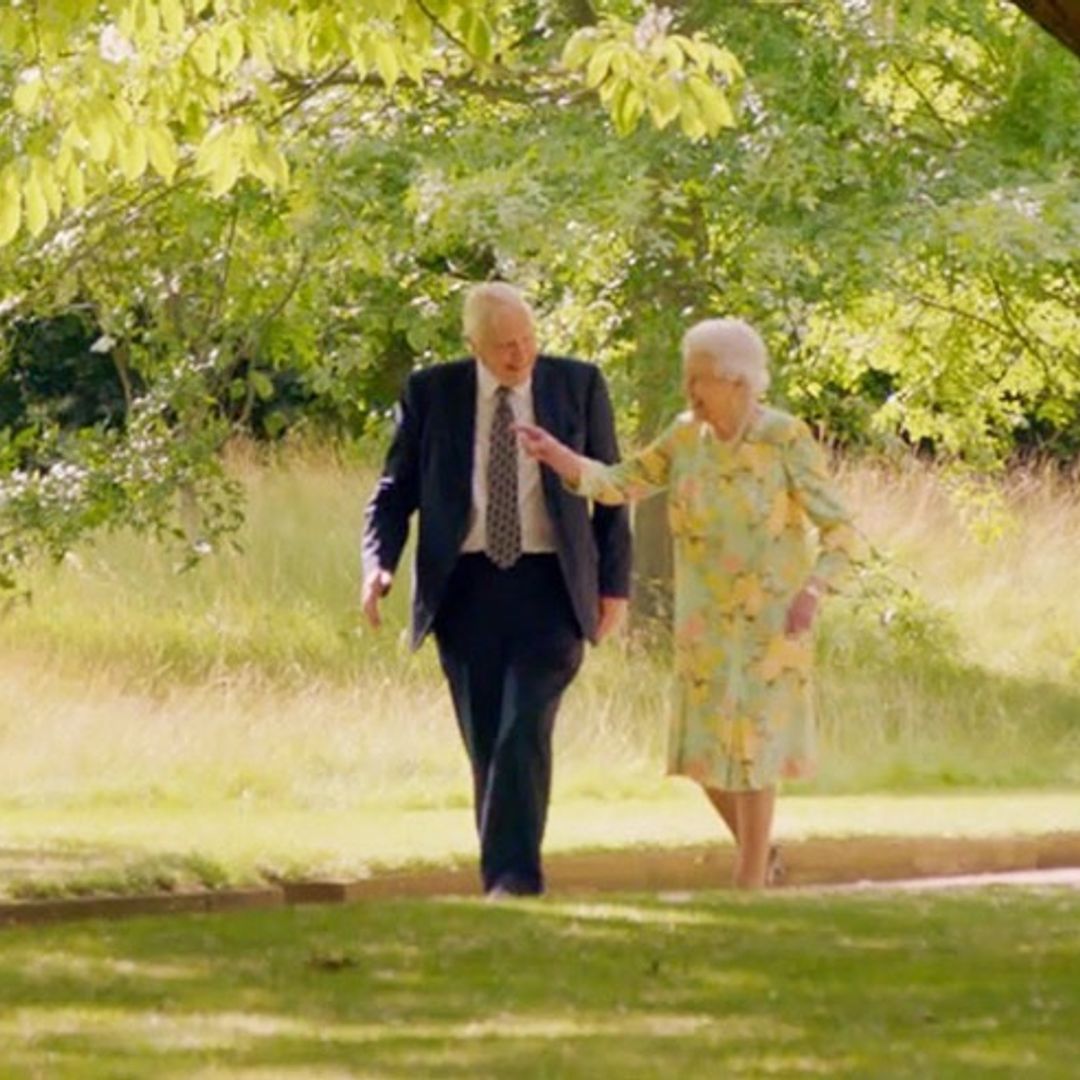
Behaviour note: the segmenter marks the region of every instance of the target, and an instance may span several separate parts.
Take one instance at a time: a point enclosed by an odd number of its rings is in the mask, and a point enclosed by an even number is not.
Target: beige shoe
[[[771,888],[783,885],[787,877],[787,869],[779,845],[770,845],[768,856],[765,877],[765,886]]]

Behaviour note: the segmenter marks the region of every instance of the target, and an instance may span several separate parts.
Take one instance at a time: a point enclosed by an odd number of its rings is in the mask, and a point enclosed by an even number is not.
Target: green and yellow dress
[[[581,495],[607,504],[636,499],[665,488],[669,489],[669,521],[675,547],[675,695],[667,770],[726,791],[756,790],[774,785],[779,778],[807,775],[813,764],[812,642],[809,633],[793,639],[784,632],[789,604],[811,576],[832,584],[846,571],[859,550],[859,538],[827,475],[824,455],[804,423],[780,411],[762,407],[736,442],[721,441],[709,426],[684,413],[649,448],[614,466],[588,460],[576,489]]]

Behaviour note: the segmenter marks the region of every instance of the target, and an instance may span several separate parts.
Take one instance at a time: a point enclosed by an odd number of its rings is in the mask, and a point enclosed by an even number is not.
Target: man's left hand
[[[601,596],[599,603],[599,618],[597,634],[597,640],[601,641],[621,627],[625,623],[628,607],[628,599],[620,597],[607,597]]]

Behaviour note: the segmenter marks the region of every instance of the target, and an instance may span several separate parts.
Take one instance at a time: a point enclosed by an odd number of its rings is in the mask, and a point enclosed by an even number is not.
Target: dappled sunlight
[[[534,906],[534,912],[539,915],[570,920],[575,922],[592,921],[607,922],[619,924],[676,926],[685,925],[718,926],[730,927],[736,923],[717,910],[688,910],[666,906],[648,907],[628,903],[551,901]]]
[[[606,1038],[625,1036],[655,1039],[706,1038],[711,1042],[780,1041],[798,1038],[801,1029],[764,1015],[719,1016],[624,1010],[617,1015],[580,1013],[567,1016],[501,1011],[482,1019],[463,1021],[393,1020],[386,1023],[338,1023],[321,1020],[301,1020],[288,1015],[250,1012],[174,1012],[96,1007],[20,1008],[0,1021],[0,1037],[15,1044],[59,1038],[84,1040],[88,1050],[98,1038],[122,1042],[136,1052],[142,1050],[242,1049],[262,1040],[311,1040],[317,1042],[361,1045],[382,1043],[433,1042],[437,1043]]]
[[[991,1071],[1000,1072],[1006,1075],[1016,1075],[1025,1070],[1038,1069],[1041,1063],[1039,1054],[1031,1048],[1007,1044],[998,1044],[988,1043],[984,1037],[978,1041],[954,1044],[950,1051],[950,1055],[958,1065],[976,1069],[982,1072]]]
[[[670,1075],[860,1076],[889,1073],[882,1062],[908,1060],[915,1040],[930,1075],[949,1075],[949,1068],[1024,1071],[1031,1054],[1039,1067],[1072,1031],[1068,1022],[1078,952],[1077,897],[1036,894],[937,896],[858,895],[753,897],[674,893],[667,900],[637,894],[592,901],[545,898],[496,904],[466,899],[396,902],[19,930],[0,948],[0,1062],[30,1072],[47,1060],[59,1075],[250,1076],[331,1076],[340,1068],[385,1078],[521,1075],[524,1061],[537,1076],[647,1075],[647,1063],[662,1059]]]
[[[813,1076],[834,1077],[851,1074],[864,1075],[872,1074],[874,1070],[873,1062],[847,1055],[831,1056],[797,1053],[778,1054],[769,1050],[763,1050],[751,1056],[736,1055],[724,1062],[725,1074],[732,1076]]]
[[[501,915],[507,919],[542,917],[560,921],[559,933],[563,935],[626,941],[629,929],[644,927],[676,930],[689,927],[707,928],[713,941],[722,940],[725,934],[745,933],[748,921],[759,917],[766,920],[771,931],[779,933],[805,932],[807,911],[819,902],[816,897],[789,892],[744,894],[731,890],[717,891],[703,890],[695,892],[651,895],[646,903],[595,899],[561,900],[554,896],[539,898],[518,898],[496,906],[481,898],[446,897],[436,903],[481,911],[489,921]]]
[[[45,951],[24,950],[22,974],[27,981],[66,978],[95,981],[127,978],[160,982],[180,981],[207,978],[213,973],[214,965],[210,958],[202,962],[190,959],[182,963],[159,960],[145,960],[54,950]]]

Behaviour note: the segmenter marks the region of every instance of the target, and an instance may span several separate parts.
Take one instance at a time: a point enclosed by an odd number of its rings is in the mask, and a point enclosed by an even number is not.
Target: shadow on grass
[[[11,931],[0,937],[0,1071],[5,1076],[363,1075],[384,1077],[793,1075],[862,1076],[1067,1076],[1080,1014],[1080,898],[1074,893],[986,892],[959,896],[741,898],[721,895],[624,898],[600,902],[536,901],[494,906],[475,901],[376,904]]]

